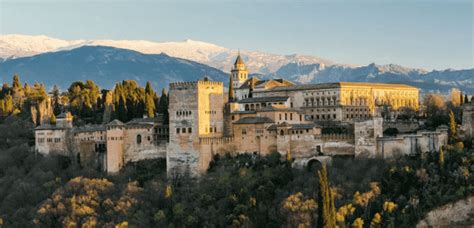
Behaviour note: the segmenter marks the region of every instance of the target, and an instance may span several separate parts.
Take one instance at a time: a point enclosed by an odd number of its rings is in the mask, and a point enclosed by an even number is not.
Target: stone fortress
[[[294,159],[294,166],[305,166],[336,155],[378,157],[388,158],[403,154],[410,154],[420,151],[426,152],[435,151],[447,143],[447,128],[442,127],[434,131],[421,131],[389,137],[383,135],[384,123],[381,113],[388,110],[393,115],[407,107],[416,111],[419,107],[419,92],[417,88],[402,84],[356,83],[343,82],[318,84],[296,85],[289,81],[281,79],[261,80],[255,77],[249,78],[245,63],[239,54],[231,71],[228,91],[222,82],[212,81],[206,78],[193,82],[177,82],[169,84],[169,124],[164,123],[160,117],[154,118],[135,119],[125,123],[115,120],[103,125],[79,127],[72,127],[72,117],[66,114],[58,116],[56,125],[43,125],[35,128],[36,152],[44,154],[59,153],[77,157],[81,164],[93,163],[100,164],[100,169],[112,173],[118,172],[127,162],[157,158],[166,158],[167,170],[169,176],[185,173],[196,175],[206,171],[214,155],[249,153],[265,155],[275,152]],[[326,132],[333,127],[346,130],[338,132]]]

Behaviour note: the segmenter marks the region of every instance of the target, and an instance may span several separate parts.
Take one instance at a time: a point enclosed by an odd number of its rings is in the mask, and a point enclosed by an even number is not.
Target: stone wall
[[[322,154],[327,155],[332,155],[330,156],[337,155],[354,155],[354,136],[351,134],[324,134],[320,137],[322,141],[321,150]]]
[[[71,147],[69,140],[69,133],[70,129],[62,128],[56,128],[52,129],[46,129],[38,130],[40,129],[35,130],[35,152],[45,155],[53,154],[70,155],[69,151]]]
[[[135,161],[158,158],[162,158],[166,157],[166,151],[167,143],[163,142],[155,141],[154,138],[153,125],[147,126],[127,126],[124,135],[124,162]]]
[[[372,157],[376,156],[377,152],[377,138],[383,137],[383,118],[377,117],[372,119],[364,121],[356,122],[354,124],[354,136],[355,140],[354,142],[355,150],[354,152],[355,156],[365,156]]]
[[[416,131],[420,127],[420,123],[417,121],[384,121],[383,125],[383,129],[384,131],[388,129],[389,128],[395,128],[397,129],[399,133],[407,133]]]
[[[386,137],[377,139],[377,152],[376,156],[384,158],[389,158],[396,157],[402,155],[408,155],[416,153],[417,151],[424,152],[430,152],[439,151],[440,147],[447,144],[448,136],[447,129],[440,128],[434,132],[420,131],[415,134],[401,134],[394,137]]]
[[[462,129],[466,138],[473,138],[474,136],[474,102],[472,101],[469,103],[463,104],[462,109]]]
[[[201,149],[199,142],[199,137],[222,137],[224,130],[224,119],[223,114],[224,110],[223,83],[203,80],[195,82],[185,82],[171,83],[169,95],[170,131],[170,139],[166,154],[167,158],[167,170],[169,176],[177,175],[181,173],[188,172],[191,174],[198,174],[204,172],[207,168],[212,156],[209,150]]]

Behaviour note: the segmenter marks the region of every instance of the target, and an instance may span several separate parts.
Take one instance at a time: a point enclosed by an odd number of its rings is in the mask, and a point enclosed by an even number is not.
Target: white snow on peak
[[[157,54],[164,53],[170,56],[191,60],[212,66],[225,71],[230,70],[238,51],[213,44],[189,39],[179,42],[155,42],[143,40],[64,40],[52,38],[42,35],[34,36],[13,34],[11,35],[0,35],[0,58],[5,59],[36,55],[41,53],[72,49],[87,45],[96,45],[107,46],[132,50],[147,54]],[[321,63],[327,66],[335,64],[332,62],[318,57],[303,55],[282,55],[253,51],[249,51],[241,50],[240,52],[244,59],[250,72],[266,74],[274,72],[285,64],[297,62],[303,64],[308,64]]]

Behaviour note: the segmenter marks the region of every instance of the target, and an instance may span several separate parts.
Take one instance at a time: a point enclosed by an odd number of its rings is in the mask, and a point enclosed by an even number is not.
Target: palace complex
[[[118,172],[127,162],[156,158],[166,158],[168,175],[175,175],[184,173],[199,174],[206,171],[214,155],[225,154],[251,153],[265,155],[276,152],[293,159],[295,166],[305,166],[315,162],[320,162],[333,155],[380,157],[387,158],[403,154],[436,151],[447,142],[447,128],[442,127],[434,131],[421,131],[384,137],[384,119],[407,110],[419,110],[419,91],[415,87],[399,84],[365,83],[346,82],[298,85],[283,79],[261,80],[255,77],[249,78],[243,58],[239,54],[230,73],[229,88],[224,88],[223,82],[212,81],[207,78],[193,82],[177,82],[169,84],[169,123],[165,123],[160,117],[135,119],[125,123],[115,120],[102,125],[79,127],[72,126],[72,117],[65,114],[57,117],[56,125],[43,125],[36,128],[36,151],[43,154],[60,153],[77,157],[81,163],[98,164],[101,169],[110,173]]]

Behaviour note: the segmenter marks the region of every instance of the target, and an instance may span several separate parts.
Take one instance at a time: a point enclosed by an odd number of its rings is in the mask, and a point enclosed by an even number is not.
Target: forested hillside
[[[414,225],[429,210],[445,203],[473,195],[473,153],[459,143],[449,146],[446,150],[392,161],[373,159],[336,158],[327,167],[327,176],[321,171],[291,168],[291,161],[276,154],[265,157],[250,155],[230,155],[215,157],[209,170],[199,180],[184,176],[166,179],[164,160],[151,160],[130,164],[117,175],[109,176],[96,170],[83,168],[72,158],[57,156],[44,157],[34,153],[31,147],[33,123],[17,116],[10,116],[0,124],[0,142],[8,142],[0,144],[0,227],[29,227],[34,226],[47,227],[70,226],[125,227],[132,226],[145,227],[170,226],[174,227],[219,226],[252,227],[307,227],[323,223],[337,224],[341,227],[404,227]]]

